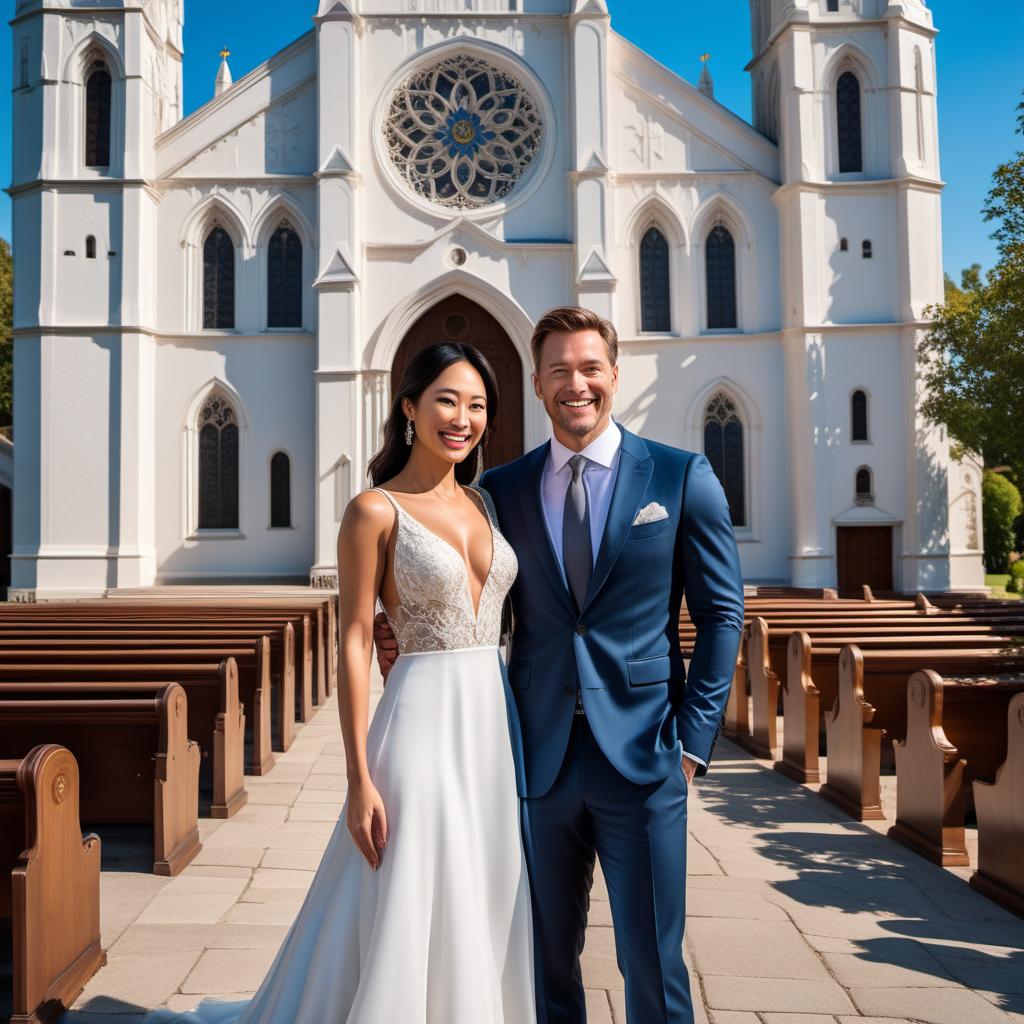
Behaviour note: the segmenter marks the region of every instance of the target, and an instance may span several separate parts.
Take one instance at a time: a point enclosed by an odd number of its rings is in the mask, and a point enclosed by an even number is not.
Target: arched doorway
[[[485,452],[485,464],[487,468],[509,462],[523,454],[523,371],[521,359],[513,343],[498,321],[478,304],[460,295],[453,295],[435,305],[420,317],[407,333],[398,350],[392,366],[392,390],[396,389],[401,376],[412,357],[425,348],[444,341],[465,342],[480,349],[494,368],[499,384],[501,400],[498,420]]]

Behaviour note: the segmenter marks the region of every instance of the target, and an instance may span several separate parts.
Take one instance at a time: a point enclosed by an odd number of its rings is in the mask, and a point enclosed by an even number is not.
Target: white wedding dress
[[[474,617],[467,566],[455,549],[420,523],[386,492],[398,516],[393,570],[400,604],[388,612],[400,651],[367,734],[368,767],[387,811],[389,838],[378,872],[373,871],[353,844],[343,810],[301,910],[260,989],[250,1003],[204,1003],[187,1014],[150,1014],[149,1021],[231,1024],[535,1024],[532,922],[501,658],[498,649],[503,602],[517,572],[516,556],[498,531],[489,496],[473,488],[488,515],[493,539],[492,561]]]

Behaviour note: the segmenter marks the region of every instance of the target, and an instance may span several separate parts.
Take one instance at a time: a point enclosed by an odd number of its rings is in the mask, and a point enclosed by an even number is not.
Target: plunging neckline
[[[472,591],[472,569],[457,548],[442,536],[428,527],[397,500],[395,493],[380,487],[375,488],[391,498],[399,512],[405,516],[421,529],[442,544],[455,555],[462,567],[465,583],[465,590],[472,618],[474,634],[476,633],[481,609],[486,589],[490,581],[494,567],[496,543],[495,528],[485,504],[481,498],[479,505],[489,529],[491,540],[491,551],[487,571],[483,579],[475,608]],[[470,489],[462,488],[468,493]],[[475,497],[472,501],[477,504]]]

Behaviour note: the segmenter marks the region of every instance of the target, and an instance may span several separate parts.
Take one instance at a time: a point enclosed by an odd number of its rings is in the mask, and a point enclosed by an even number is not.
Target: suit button
[[[573,688],[569,687],[565,687],[564,690],[565,695],[572,696],[576,692]]]
[[[587,635],[587,626],[580,624],[576,629],[576,634],[581,637]]]

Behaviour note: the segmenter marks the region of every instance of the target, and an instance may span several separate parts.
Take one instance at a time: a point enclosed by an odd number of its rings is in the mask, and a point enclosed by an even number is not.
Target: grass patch
[[[1022,595],[1016,594],[1008,593],[1005,588],[1009,578],[1009,574],[987,574],[985,577],[985,584],[990,587],[993,598],[1005,600],[1020,600]]]

